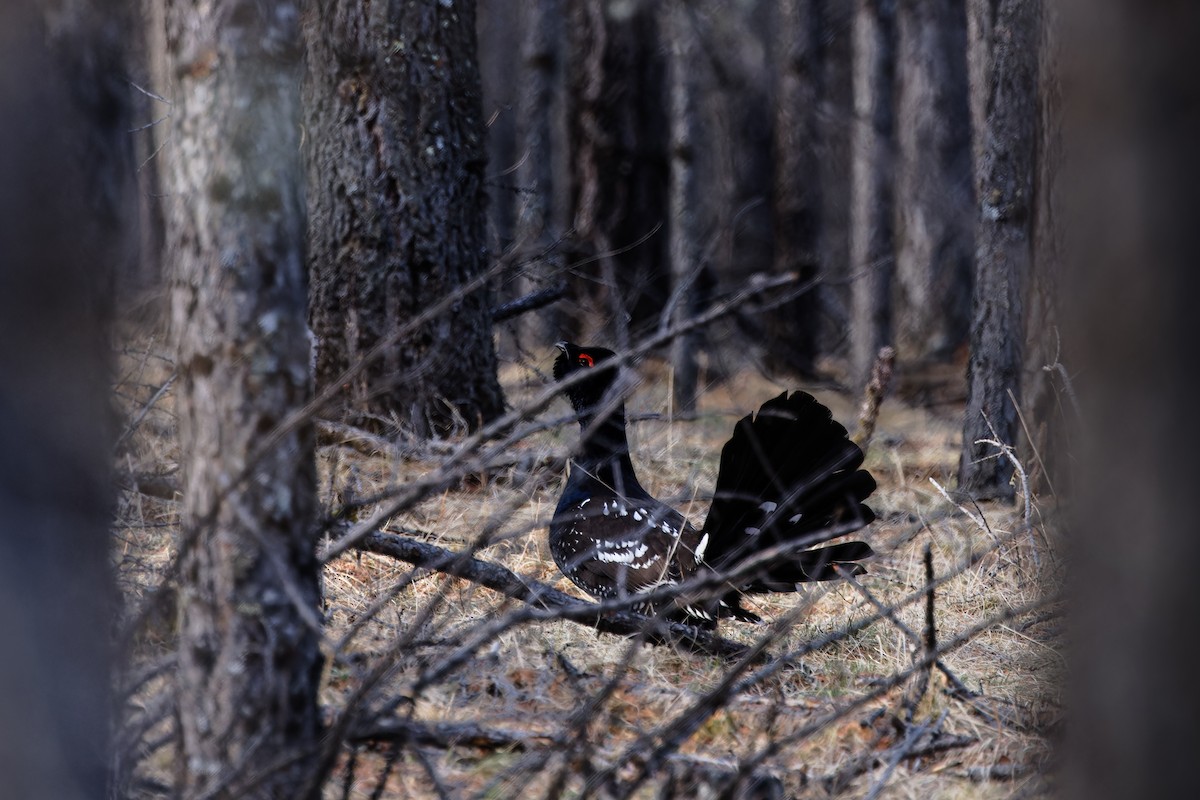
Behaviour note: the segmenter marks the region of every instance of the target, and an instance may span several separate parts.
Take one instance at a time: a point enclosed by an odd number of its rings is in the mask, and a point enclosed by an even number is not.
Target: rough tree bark
[[[859,386],[866,385],[879,349],[892,341],[892,317],[891,288],[894,270],[893,200],[894,136],[895,0],[859,0],[854,25],[854,112],[850,256],[852,273],[855,277],[852,289],[851,365],[854,379]]]
[[[0,7],[0,227],[0,336],[11,345],[0,349],[0,643],[0,772],[4,796],[34,800],[105,799],[110,715],[109,636],[113,606],[107,531],[111,510],[109,471],[112,435],[107,402],[111,356],[106,331],[114,272],[129,265],[133,204],[129,101],[121,50],[128,9],[123,3],[78,2],[66,6],[17,0]]]
[[[474,1],[372,4],[366,0],[309,0],[307,68],[304,81],[306,154],[309,191],[311,303],[310,321],[316,341],[315,367],[318,389],[330,385],[349,367],[432,304],[456,292],[486,271],[484,170],[485,154],[479,71],[476,58]],[[398,420],[420,436],[450,433],[459,423],[473,428],[503,412],[503,399],[497,379],[487,290],[466,291],[453,307],[401,341],[395,342],[344,390],[345,410],[356,421]]]
[[[971,307],[971,263],[974,226],[970,121],[966,59],[966,20],[962,3],[951,0],[900,0],[897,12],[897,127],[895,321],[895,341],[902,360],[946,359],[966,341]]]
[[[669,292],[666,224],[668,215],[667,102],[656,4],[647,0],[570,0],[568,12],[568,132],[571,170],[570,202],[573,228],[582,252],[599,258],[588,262],[591,274],[582,274],[573,284],[574,299],[579,303],[574,336],[583,341],[602,338],[624,349],[631,341],[631,329],[656,324]]]
[[[767,313],[766,326],[772,345],[765,350],[767,367],[810,377],[814,375],[819,325],[818,286],[806,285],[820,277],[819,243],[821,202],[818,118],[821,98],[822,26],[820,0],[777,0],[774,44],[779,72],[773,130],[773,148],[775,159],[773,203],[774,229],[774,267],[777,272],[796,272],[804,281],[797,296]]]
[[[958,488],[980,498],[1012,498],[1013,465],[1008,458],[998,457],[996,447],[978,442],[995,439],[1015,446],[1020,427],[1014,402],[1020,402],[1020,376],[1023,354],[1023,294],[1031,267],[1032,194],[1037,116],[1037,58],[1039,19],[1037,0],[973,0],[987,9],[972,8],[970,58],[977,62],[972,71],[973,116],[983,122],[976,132],[976,194],[979,206],[976,234],[975,280],[968,369],[968,394]],[[990,31],[990,36],[981,35],[980,20]],[[977,65],[981,62],[991,65],[986,71]]]
[[[305,217],[300,142],[300,13],[292,0],[264,3],[163,0],[168,63],[174,77],[171,146],[165,153],[168,259],[175,266],[171,297],[179,376],[176,397],[184,479],[179,602],[178,713],[182,743],[178,791],[185,797],[301,797],[318,767],[312,761],[321,731],[316,694],[321,669],[318,565],[315,556],[315,471],[312,426],[303,426],[261,451],[264,438],[284,416],[310,398],[309,346],[305,328]]]
[[[670,108],[669,254],[672,290],[669,306],[671,322],[678,324],[690,319],[698,310],[697,286],[702,267],[701,201],[698,185],[696,158],[699,92],[696,76],[700,47],[692,12],[684,3],[670,2],[662,6],[662,26],[669,50],[668,77]],[[694,411],[697,391],[699,334],[692,332],[673,339],[671,350],[674,407],[681,411]]]

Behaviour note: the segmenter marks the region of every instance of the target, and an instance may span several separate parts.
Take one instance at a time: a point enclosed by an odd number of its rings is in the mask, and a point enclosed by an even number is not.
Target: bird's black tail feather
[[[816,549],[807,549],[858,529],[875,519],[872,510],[862,502],[875,490],[875,480],[862,468],[863,453],[848,437],[844,427],[832,419],[831,412],[806,392],[784,393],[738,422],[733,436],[723,449],[714,497],[704,528],[709,537],[704,560],[718,570],[752,554],[781,544],[794,545],[788,555],[767,567],[742,589],[749,592],[794,591],[796,583],[837,578],[839,566],[853,574],[864,571],[856,562],[873,554],[864,542],[849,542]]]

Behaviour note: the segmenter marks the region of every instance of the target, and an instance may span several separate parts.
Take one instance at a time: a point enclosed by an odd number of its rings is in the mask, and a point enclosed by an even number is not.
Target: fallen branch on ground
[[[438,747],[444,749],[459,746],[472,747],[485,750],[509,749],[518,750],[555,745],[561,741],[560,737],[544,734],[525,734],[485,727],[473,722],[446,723],[428,722],[397,718],[379,720],[353,728],[347,737],[347,741],[354,744],[388,742],[399,744]]]
[[[354,544],[357,549],[395,558],[425,569],[430,569],[474,582],[531,606],[554,610],[557,617],[593,628],[600,632],[628,636],[643,636],[648,643],[659,645],[676,645],[723,658],[740,658],[750,652],[747,646],[682,623],[661,621],[629,611],[601,611],[596,604],[581,600],[535,580],[519,576],[502,566],[401,536],[376,531],[367,535]],[[768,660],[770,655],[762,652],[760,659]]]

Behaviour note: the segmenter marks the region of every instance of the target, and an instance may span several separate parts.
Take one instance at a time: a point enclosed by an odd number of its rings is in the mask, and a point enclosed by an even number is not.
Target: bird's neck
[[[606,418],[595,422],[590,415],[581,415],[579,420],[583,434],[579,453],[574,459],[570,482],[577,483],[593,480],[611,489],[619,495],[634,498],[648,496],[636,478],[630,455],[626,430],[624,409],[622,405]]]

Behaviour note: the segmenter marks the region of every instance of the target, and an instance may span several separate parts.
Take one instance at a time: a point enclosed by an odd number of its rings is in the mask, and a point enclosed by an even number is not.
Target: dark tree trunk
[[[475,3],[477,58],[480,74],[480,94],[481,112],[487,132],[485,141],[488,166],[484,183],[487,196],[487,244],[495,254],[505,253],[515,242],[517,215],[519,211],[522,189],[516,180],[522,155],[519,134],[518,102],[524,83],[513,78],[521,70],[522,52],[524,0],[487,0]]]
[[[810,377],[814,375],[819,325],[819,290],[815,283],[822,273],[819,255],[821,197],[818,120],[822,93],[821,74],[823,34],[819,0],[777,0],[774,44],[779,72],[776,94],[773,145],[775,160],[773,209],[774,221],[774,271],[798,273],[802,280],[797,296],[767,313],[766,327],[770,343],[765,352],[768,367]]]
[[[1078,502],[1073,502],[1072,610],[1068,697],[1073,713],[1068,729],[1062,797],[1075,800],[1189,796],[1195,787],[1198,694],[1192,622],[1200,617],[1200,595],[1195,588],[1200,541],[1196,534],[1196,488],[1200,483],[1200,427],[1196,423],[1196,343],[1200,338],[1200,272],[1196,268],[1200,231],[1196,223],[1196,143],[1200,138],[1197,32],[1200,28],[1200,5],[1193,1],[1094,0],[1051,4],[1071,17],[1063,32],[1072,35],[1064,185],[1073,202],[1069,218],[1070,303],[1063,306],[1080,324],[1067,326],[1076,357],[1065,362],[1076,380],[1088,420],[1073,455],[1082,472]]]
[[[1015,446],[1020,427],[1014,402],[1020,403],[1020,374],[1023,362],[1023,295],[1030,271],[1033,178],[1037,113],[1037,55],[1039,20],[1037,0],[974,0],[991,7],[992,15],[974,9],[973,26],[981,19],[992,29],[988,38],[973,30],[971,58],[991,64],[988,71],[975,67],[971,76],[985,81],[972,86],[972,102],[983,108],[973,114],[984,126],[976,130],[976,194],[979,199],[974,295],[968,370],[968,393],[959,476],[959,488],[979,498],[1012,498],[1013,465],[1007,457],[996,457],[997,447],[979,441],[992,440]]]
[[[700,47],[693,12],[683,3],[668,3],[663,6],[663,29],[670,52],[668,65],[670,104],[670,208],[669,249],[672,292],[668,306],[671,323],[678,325],[693,317],[698,311],[698,283],[702,268],[701,200],[699,195],[697,169],[697,140],[699,120],[699,90],[697,76]],[[682,411],[694,411],[697,391],[699,334],[693,331],[677,337],[672,343],[673,399],[675,408]]]
[[[854,116],[853,73],[853,22],[855,11],[853,3],[822,2],[822,27],[824,32],[820,67],[822,91],[818,128],[820,147],[817,166],[821,191],[820,257],[824,284],[818,289],[821,305],[820,353],[843,357],[847,356],[851,326],[850,319],[852,277],[855,273],[850,256],[850,218]]]
[[[893,201],[893,180],[895,159],[893,93],[895,57],[895,0],[859,0],[855,21],[854,72],[854,114],[850,253],[854,282],[852,289],[852,371],[857,384],[862,387],[868,380],[879,349],[892,341],[891,288],[894,270]]]
[[[570,0],[568,31],[570,59],[568,65],[568,130],[570,143],[572,223],[582,251],[594,258],[573,286],[578,306],[575,337],[587,341],[599,336],[624,348],[630,343],[632,330],[656,323],[669,294],[666,223],[668,218],[667,99],[656,4],[647,0]]]
[[[106,797],[110,702],[109,643],[113,608],[107,530],[111,512],[109,473],[112,440],[107,401],[111,355],[106,327],[115,272],[129,266],[133,239],[127,231],[133,215],[130,105],[121,50],[129,10],[121,3],[80,2],[48,11],[46,3],[18,0],[0,8],[0,220],[0,335],[8,345],[0,349],[0,638],[4,651],[0,664],[0,795],[31,800],[99,800]]]
[[[528,0],[520,5],[522,15],[521,76],[517,116],[518,163],[517,176],[519,187],[515,250],[519,273],[517,284],[522,295],[552,287],[561,279],[561,255],[552,247],[557,237],[554,203],[556,187],[553,113],[556,103],[555,85],[559,75],[559,45],[561,0]],[[537,313],[524,315],[518,324],[520,345],[532,354],[544,357],[545,349],[566,334],[557,307],[553,305]]]
[[[344,389],[345,410],[351,418],[399,419],[420,436],[449,433],[460,422],[472,428],[501,414],[504,402],[498,385],[487,290],[462,288],[485,272],[485,149],[472,1],[374,4],[361,0],[309,0],[305,125],[309,193],[311,302],[310,321],[316,341],[315,368],[318,388],[327,387],[378,345],[389,342],[382,355]],[[399,328],[435,304],[458,293],[452,306],[400,341],[390,342]]]
[[[304,188],[300,151],[300,18],[298,5],[287,0],[266,4],[164,0],[167,60],[174,77],[171,146],[165,153],[168,258],[173,265],[172,310],[179,376],[176,397],[184,478],[179,602],[178,711],[182,742],[179,792],[185,797],[303,797],[317,768],[312,761],[322,733],[316,694],[321,671],[318,566],[315,556],[315,472],[312,428],[307,424],[271,443],[265,436],[310,397],[309,344],[305,329]]]
[[[896,228],[897,250],[895,282],[895,338],[900,357],[907,360],[946,359],[966,341],[970,317],[974,212],[969,101],[966,58],[966,20],[962,3],[954,0],[900,0],[897,18],[897,149]]]

